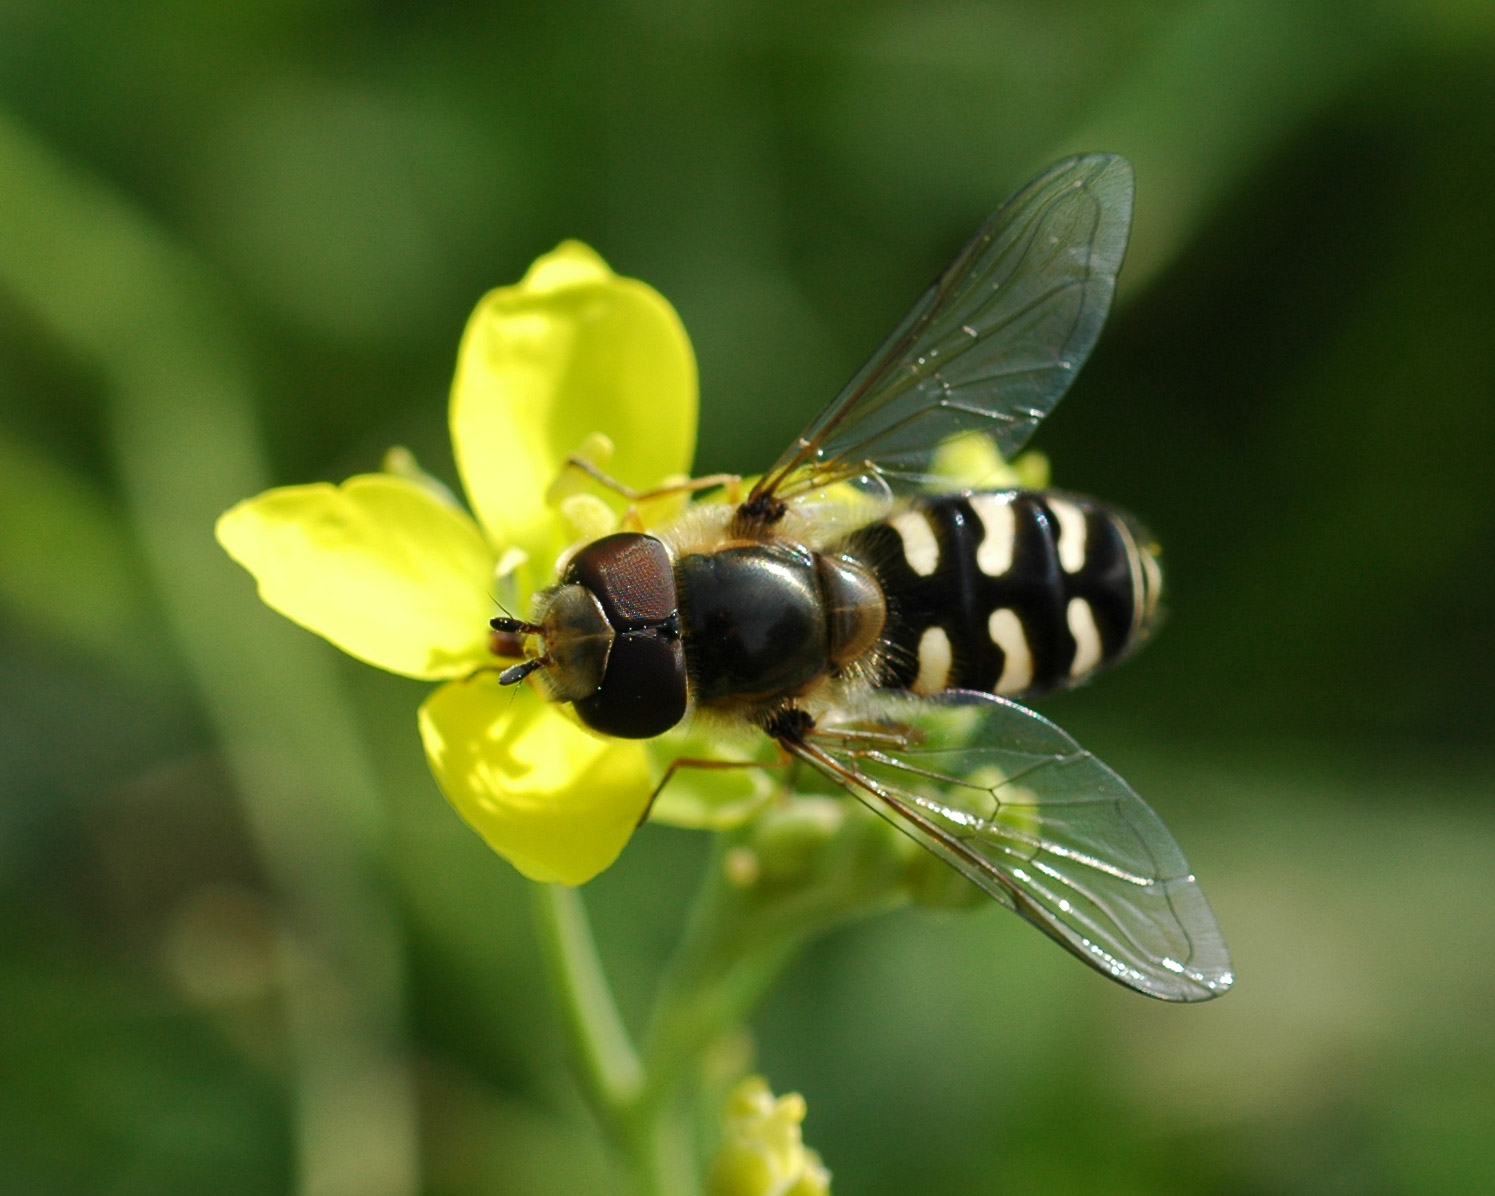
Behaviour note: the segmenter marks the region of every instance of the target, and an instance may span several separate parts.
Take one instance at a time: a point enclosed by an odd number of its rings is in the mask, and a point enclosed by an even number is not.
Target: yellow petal
[[[625,484],[646,489],[664,475],[688,470],[694,450],[697,412],[697,378],[693,351],[678,317],[666,300],[646,284],[614,275],[595,252],[578,242],[567,242],[534,263],[522,283],[490,292],[479,304],[464,333],[453,387],[450,417],[456,459],[474,509],[496,545],[520,544],[537,560],[551,560],[561,546],[544,496],[567,458],[600,432],[616,446],[607,470]]]
[[[647,754],[640,742],[597,738],[580,729],[525,685],[516,690],[499,686],[492,673],[441,686],[420,707],[420,729],[432,769],[447,799],[494,850],[532,880],[579,885],[614,862],[642,816],[652,789]]]
[[[487,646],[493,554],[472,519],[406,479],[389,475],[361,475],[338,486],[323,483],[274,489],[239,504],[220,517],[215,531],[222,546],[257,578],[261,598],[272,608],[368,663],[411,677],[437,679],[465,675],[489,660]]]

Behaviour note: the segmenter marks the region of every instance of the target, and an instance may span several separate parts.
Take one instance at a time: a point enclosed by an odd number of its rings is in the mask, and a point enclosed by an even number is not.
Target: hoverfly
[[[526,660],[502,672],[505,684],[535,675],[549,699],[571,703],[582,722],[603,735],[653,737],[692,717],[760,729],[790,757],[824,774],[1101,973],[1154,998],[1198,1002],[1224,992],[1234,979],[1219,927],[1174,838],[1146,803],[1115,773],[1052,723],[1015,701],[1078,683],[1135,648],[1154,623],[1161,581],[1153,544],[1127,515],[1085,498],[1051,491],[940,489],[936,453],[955,437],[981,432],[1009,459],[1061,397],[1088,356],[1107,315],[1130,229],[1134,175],[1124,158],[1096,153],[1062,161],[1021,189],[990,218],[826,409],[737,503],[697,503],[663,530],[615,533],[581,547],[527,619],[492,620],[504,643],[527,645]]]

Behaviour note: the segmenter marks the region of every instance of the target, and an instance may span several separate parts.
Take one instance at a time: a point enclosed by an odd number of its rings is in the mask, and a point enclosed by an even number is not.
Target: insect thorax
[[[685,555],[677,562],[676,577],[681,599],[682,629],[696,700],[702,704],[760,703],[796,697],[817,681],[857,661],[877,644],[887,616],[881,590],[871,572],[853,558],[814,552],[790,541],[731,545],[718,550]]]

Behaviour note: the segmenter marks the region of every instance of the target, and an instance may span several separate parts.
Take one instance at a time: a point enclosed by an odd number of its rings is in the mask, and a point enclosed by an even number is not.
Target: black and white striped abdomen
[[[1156,613],[1161,580],[1154,547],[1128,517],[1092,500],[1056,492],[1006,491],[934,496],[857,533],[848,548],[874,570],[890,608],[880,684],[927,693],[953,688],[975,689],[1011,696],[1032,696],[1080,682],[1097,669],[1125,655],[1146,632]]]

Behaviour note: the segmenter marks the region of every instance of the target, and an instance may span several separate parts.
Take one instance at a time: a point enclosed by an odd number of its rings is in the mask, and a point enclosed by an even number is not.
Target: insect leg
[[[898,749],[908,747],[914,738],[909,730],[891,727],[879,730],[865,730],[846,728],[820,728],[816,727],[803,732],[806,739],[821,739],[851,749],[859,748],[866,749],[873,748]]]
[[[779,744],[779,758],[768,762],[756,760],[727,760],[687,757],[680,757],[673,760],[666,770],[663,777],[650,796],[645,809],[639,820],[639,826],[647,820],[656,800],[678,770],[688,768],[709,771],[743,768],[788,768],[794,761]]]
[[[669,483],[646,490],[637,490],[616,479],[585,458],[573,455],[567,458],[566,467],[582,472],[607,489],[611,490],[633,504],[680,493],[693,493],[720,486],[726,488],[728,501],[734,505],[739,501],[742,479],[740,475],[721,473]]]

